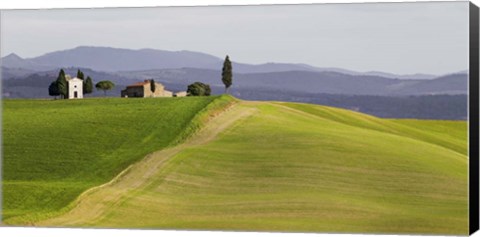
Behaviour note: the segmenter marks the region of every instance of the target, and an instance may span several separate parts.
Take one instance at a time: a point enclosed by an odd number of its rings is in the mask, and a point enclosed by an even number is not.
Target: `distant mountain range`
[[[99,71],[113,72],[120,71],[132,71],[160,69],[196,68],[218,70],[222,67],[223,59],[204,53],[189,51],[170,51],[151,49],[143,49],[137,50],[103,47],[95,47],[81,46],[76,48],[48,53],[38,57],[30,58],[22,58],[15,54],[11,54],[2,58],[2,66],[9,68],[19,68],[38,71],[66,67],[77,67],[88,68]],[[259,64],[257,65],[233,62],[233,66],[236,73],[257,73],[299,71],[324,72],[335,72],[349,75],[362,76],[378,76],[387,78],[406,79],[432,79],[436,77],[435,75],[423,74],[399,75],[383,72],[358,72],[345,69],[328,67],[324,68],[311,66],[306,64],[272,63]]]
[[[345,108],[387,118],[457,119],[465,119],[467,114],[468,73],[464,71],[438,76],[425,74],[399,75],[382,72],[359,72],[338,68],[321,68],[303,64],[269,63],[256,65],[233,62],[234,79],[230,93],[239,98],[249,100],[272,100],[314,103]],[[78,47],[73,49],[49,53],[38,57],[24,59],[12,53],[1,60],[3,93],[3,98],[48,98],[48,86],[57,77],[59,69],[63,68],[67,74],[76,75],[77,70],[81,69],[85,75],[92,77],[94,81],[107,80],[113,81],[116,85],[114,89],[108,92],[108,96],[120,96],[120,91],[127,85],[146,79],[152,79],[165,85],[167,89],[175,92],[185,90],[189,84],[198,81],[210,84],[214,95],[224,93],[224,86],[221,81],[221,70],[223,59],[203,53],[187,51],[176,52],[150,49],[135,50],[100,47]],[[102,93],[96,91],[91,96],[102,96]]]

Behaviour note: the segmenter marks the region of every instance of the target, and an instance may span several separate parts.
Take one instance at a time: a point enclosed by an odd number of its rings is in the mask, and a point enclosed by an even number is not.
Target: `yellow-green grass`
[[[98,197],[106,208],[94,219],[75,224],[74,214],[53,224],[72,223],[76,226],[90,226],[130,228],[194,229],[277,231],[308,232],[468,234],[467,162],[466,149],[466,123],[462,121],[430,121],[381,119],[359,113],[328,107],[302,104],[267,102],[243,102],[235,106],[239,110],[256,110],[253,114],[239,120],[208,143],[186,147],[162,163],[144,185],[129,191],[113,201]],[[236,112],[226,116],[237,119]],[[87,209],[77,213],[92,211]]]
[[[8,224],[27,224],[66,211],[71,203],[85,190],[107,182],[130,165],[150,153],[181,141],[197,130],[199,125],[207,119],[209,113],[226,106],[234,100],[228,97],[191,97],[186,98],[156,98],[134,99],[115,98],[72,100],[3,100],[3,159],[2,163],[3,173],[2,187],[3,200],[2,221]]]

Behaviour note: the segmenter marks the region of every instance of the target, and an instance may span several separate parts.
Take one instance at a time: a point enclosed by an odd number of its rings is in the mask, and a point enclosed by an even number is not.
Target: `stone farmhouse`
[[[121,91],[121,97],[172,97],[173,93],[170,91],[165,90],[165,87],[160,83],[156,83],[155,81],[155,90],[152,94],[152,92],[150,88],[150,81],[148,80],[143,81],[145,82],[141,82],[130,85],[124,90]]]
[[[83,80],[76,77],[72,78],[68,76],[66,76],[66,78],[68,85],[68,99],[82,99],[83,97]]]

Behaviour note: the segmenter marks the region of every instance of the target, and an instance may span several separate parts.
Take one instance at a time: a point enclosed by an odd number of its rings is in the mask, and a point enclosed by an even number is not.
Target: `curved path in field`
[[[173,157],[184,149],[205,144],[215,139],[217,135],[231,126],[236,122],[254,114],[256,110],[252,108],[246,108],[240,105],[247,102],[239,102],[213,118],[197,133],[182,144],[155,152],[148,155],[141,161],[129,167],[108,183],[93,188],[88,190],[78,197],[76,201],[76,206],[68,212],[62,215],[35,223],[36,226],[70,226],[87,225],[90,223],[94,223],[104,214],[106,210],[113,207],[124,198],[126,194],[142,188],[146,186],[150,183],[151,179],[165,164],[167,160]]]
[[[142,228],[263,231],[386,233],[447,234],[464,235],[468,229],[468,212],[466,134],[464,122],[443,121],[389,120],[337,108],[297,103],[241,101],[214,115],[217,110],[212,109],[203,127],[182,144],[153,153],[124,171],[110,182],[84,193],[61,215],[33,224],[44,226],[96,226],[106,228]]]

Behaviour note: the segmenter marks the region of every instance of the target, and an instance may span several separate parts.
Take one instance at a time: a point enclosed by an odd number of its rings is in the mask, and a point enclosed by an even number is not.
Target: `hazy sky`
[[[360,71],[382,71],[400,74],[421,73],[441,74],[468,69],[468,2],[432,2],[428,3],[331,4],[276,6],[244,6],[186,7],[48,10],[16,10],[2,11],[1,20],[1,55],[5,56],[13,52],[23,57],[35,57],[48,52],[72,48],[79,46],[105,46],[134,49],[149,48],[168,50],[187,50],[203,52],[223,58],[228,53],[233,61],[256,64],[270,62],[305,63],[321,67],[338,67]]]

